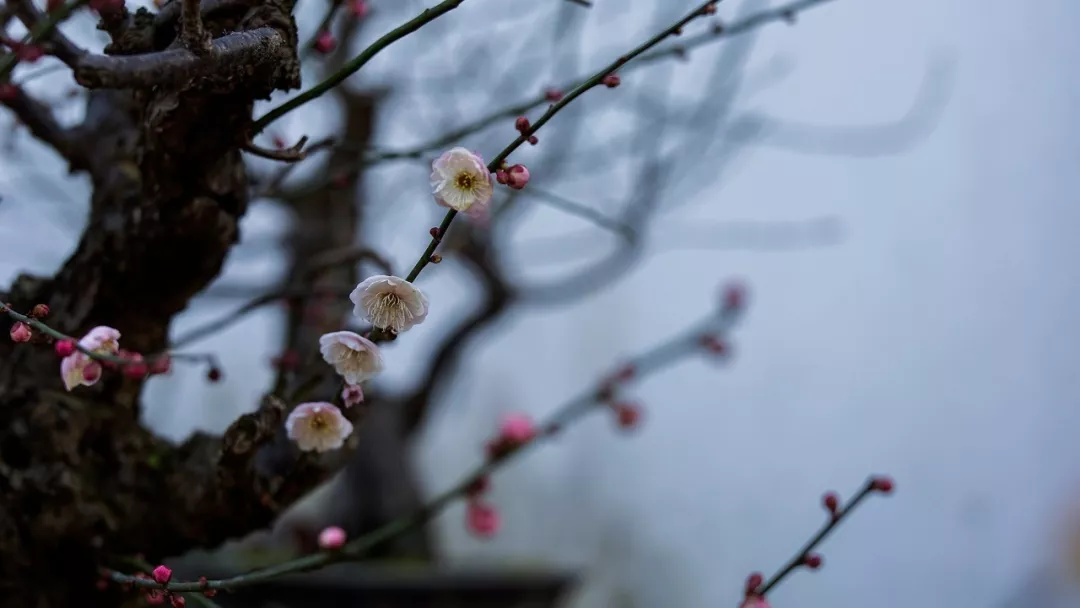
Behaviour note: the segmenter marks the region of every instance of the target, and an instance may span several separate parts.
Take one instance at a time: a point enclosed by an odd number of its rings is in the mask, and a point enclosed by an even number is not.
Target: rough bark
[[[95,86],[134,87],[130,90],[97,90],[90,95],[86,123],[68,133],[70,150],[92,177],[93,193],[87,227],[74,253],[53,278],[19,277],[4,300],[20,311],[44,302],[52,309],[47,321],[60,331],[79,336],[97,324],[119,328],[124,349],[152,354],[166,348],[170,320],[219,273],[229,249],[239,238],[238,222],[247,208],[249,186],[241,154],[254,101],[277,89],[298,87],[295,28],[289,2],[252,2],[206,26],[217,36],[264,36],[256,52],[268,55],[243,70],[221,69],[213,73],[193,68],[166,82],[154,76],[163,66],[192,65],[191,54],[174,46],[144,13],[116,16],[110,27],[112,56],[99,58],[76,77]],[[141,381],[110,373],[94,386],[68,394],[61,385],[57,358],[47,346],[29,347],[0,340],[0,590],[4,606],[56,607],[117,604],[125,596],[95,591],[96,567],[113,557],[143,553],[150,561],[198,547],[212,546],[268,523],[304,490],[270,470],[260,470],[253,455],[279,428],[284,405],[269,398],[257,412],[239,419],[222,438],[198,435],[181,446],[171,445],[139,425]],[[131,68],[119,82],[115,61]],[[314,462],[299,461],[297,468],[318,470]],[[223,67],[231,60],[223,53],[214,59]]]

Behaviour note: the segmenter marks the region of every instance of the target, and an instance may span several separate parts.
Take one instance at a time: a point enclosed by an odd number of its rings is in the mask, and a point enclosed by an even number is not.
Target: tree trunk
[[[117,565],[116,558],[141,553],[151,562],[198,547],[211,547],[265,525],[305,490],[255,466],[253,453],[278,429],[283,411],[280,403],[269,400],[256,413],[242,417],[221,437],[197,435],[179,447],[168,443],[139,425],[139,399],[143,382],[108,370],[96,385],[66,392],[59,376],[59,359],[46,344],[18,344],[0,340],[0,592],[5,608],[116,605],[134,596],[116,589],[96,590],[99,565]],[[240,149],[246,143],[254,99],[265,98],[272,90],[299,86],[291,3],[253,3],[206,25],[213,32],[259,27],[286,45],[263,45],[260,51],[274,56],[208,76],[190,70],[175,83],[126,91],[94,91],[88,103],[86,122],[70,135],[77,137],[79,162],[71,165],[91,173],[93,192],[87,227],[76,250],[53,278],[20,277],[3,299],[20,312],[42,302],[52,309],[46,321],[59,331],[79,337],[98,324],[118,328],[124,350],[155,354],[166,349],[170,322],[220,271],[229,249],[239,239],[238,224],[247,207],[249,186]],[[123,26],[128,35],[109,47],[113,55],[160,52],[167,44],[146,33],[156,27],[138,15]],[[99,61],[128,61],[128,57],[100,57],[77,79],[116,86]],[[131,65],[142,66],[149,78],[161,78],[145,56]],[[216,55],[207,60],[227,62],[227,55]]]

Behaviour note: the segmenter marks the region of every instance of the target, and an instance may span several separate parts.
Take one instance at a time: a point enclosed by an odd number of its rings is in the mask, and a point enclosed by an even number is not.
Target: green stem
[[[252,126],[252,136],[257,135],[273,122],[290,112],[328,92],[356,72],[376,55],[393,43],[418,30],[426,24],[458,7],[465,0],[445,0],[436,6],[426,9],[419,15],[381,37],[336,72],[323,81],[272,110],[254,122]]]

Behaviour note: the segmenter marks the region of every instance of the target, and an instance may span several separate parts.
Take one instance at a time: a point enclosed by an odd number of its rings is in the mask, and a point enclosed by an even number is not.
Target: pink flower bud
[[[546,90],[544,94],[545,99],[550,102],[555,103],[561,100],[564,96],[563,92],[557,89],[552,88]]]
[[[172,570],[164,565],[159,565],[153,569],[152,576],[155,582],[162,585],[168,584],[172,576]]]
[[[625,430],[632,430],[637,427],[641,417],[641,408],[635,404],[629,403],[617,403],[613,406],[616,413],[616,416],[619,427]]]
[[[500,527],[501,523],[499,514],[495,508],[478,500],[470,500],[467,506],[466,519],[466,526],[469,532],[478,537],[483,538],[489,538],[497,533]]]
[[[530,121],[524,116],[519,116],[515,122],[515,129],[521,132],[527,131],[530,127]]]
[[[171,601],[173,608],[186,608],[186,599],[182,595],[174,594],[171,597]]]
[[[335,526],[330,526],[322,530],[318,537],[318,546],[324,550],[335,550],[341,548],[345,544],[347,537],[346,533],[342,528]]]
[[[364,395],[362,387],[359,385],[350,384],[345,386],[342,392],[342,397],[345,407],[349,407],[360,404],[364,401]]]
[[[314,43],[314,50],[321,54],[327,54],[334,50],[336,46],[336,41],[333,35],[328,31],[322,31],[317,37]]]
[[[535,135],[531,135],[527,140],[530,145],[534,145],[534,146],[538,144],[538,139]]]
[[[755,594],[757,589],[763,585],[764,581],[763,574],[756,572],[749,575],[745,583],[744,591],[747,596]]]
[[[609,74],[604,76],[601,82],[608,88],[615,88],[621,84],[621,79],[618,75],[614,74]]]
[[[164,591],[160,589],[148,589],[145,594],[145,598],[148,605],[164,605],[166,598]]]
[[[828,492],[823,496],[822,501],[824,506],[830,514],[835,515],[839,508],[839,496],[834,492]]]
[[[35,45],[23,44],[17,49],[15,53],[19,60],[25,63],[33,63],[37,61],[44,55],[44,51],[39,47]]]
[[[74,341],[69,339],[56,341],[54,348],[57,355],[61,357],[66,357],[72,354],[76,351]]]
[[[157,375],[169,373],[171,366],[171,357],[167,354],[163,354],[156,357],[150,362],[149,371],[152,374]]]
[[[496,181],[500,184],[507,184],[508,180],[508,176],[506,170],[500,169],[495,172],[496,177]]]
[[[528,183],[530,176],[528,169],[524,166],[519,164],[515,164],[508,169],[506,173],[506,185],[514,189],[520,190]]]
[[[48,305],[39,303],[33,307],[30,316],[37,319],[41,319],[49,315],[50,309]]]
[[[888,494],[892,492],[894,488],[894,481],[889,477],[883,476],[872,478],[871,485],[872,490],[886,494]]]
[[[502,421],[500,427],[500,440],[504,442],[516,445],[528,442],[535,436],[535,429],[532,421],[527,415],[516,413],[512,413],[505,416]]]
[[[16,322],[11,328],[9,333],[11,340],[17,343],[24,343],[29,341],[32,337],[32,332],[29,326],[22,322]]]
[[[357,19],[362,19],[369,13],[369,6],[365,0],[350,0],[348,7],[350,14]]]

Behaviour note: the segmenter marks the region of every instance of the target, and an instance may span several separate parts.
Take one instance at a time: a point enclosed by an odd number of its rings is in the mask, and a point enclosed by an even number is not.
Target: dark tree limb
[[[179,40],[184,48],[199,56],[205,56],[212,53],[211,36],[204,28],[200,11],[200,0],[181,0],[181,19]]]
[[[85,150],[80,140],[73,131],[62,126],[57,122],[50,108],[46,105],[30,96],[20,87],[16,87],[13,98],[2,101],[28,129],[34,137],[51,147],[68,162],[70,171],[85,170],[89,168]]]

